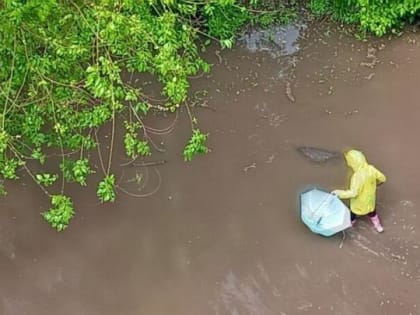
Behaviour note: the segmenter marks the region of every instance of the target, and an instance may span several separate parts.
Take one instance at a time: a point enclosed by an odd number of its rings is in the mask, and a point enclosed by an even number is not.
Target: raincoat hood
[[[353,171],[356,171],[368,165],[365,157],[363,153],[357,150],[351,150],[346,153],[345,154],[346,161],[349,167],[353,169]]]

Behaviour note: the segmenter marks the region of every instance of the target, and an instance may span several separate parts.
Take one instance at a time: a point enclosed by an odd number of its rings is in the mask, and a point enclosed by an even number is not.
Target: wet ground
[[[419,80],[420,76],[420,35],[409,31],[401,38],[376,40],[363,43],[327,24],[274,31],[265,41],[255,32],[246,49],[244,37],[241,48],[225,52],[209,51],[207,56],[214,64],[212,74],[193,81],[193,90],[207,90],[208,94],[192,110],[199,120],[201,129],[210,133],[211,154],[184,164],[181,154],[183,145],[190,134],[188,116],[184,109],[178,116],[174,127],[152,136],[158,148],[165,148],[166,152],[155,152],[154,161],[166,160],[166,164],[143,167],[134,165],[118,167],[124,161],[122,151],[114,164],[122,185],[128,192],[146,194],[159,187],[158,192],[140,200],[121,193],[116,204],[98,205],[95,196],[93,179],[88,190],[70,186],[78,211],[67,232],[56,234],[38,215],[48,204],[48,200],[30,183],[8,184],[9,195],[1,200],[0,223],[0,314],[7,315],[138,315],[187,315],[381,314],[420,314],[420,250],[418,206],[420,202],[418,181],[420,177],[418,136],[420,132]],[[311,233],[298,219],[297,194],[308,185],[314,184],[326,189],[345,187],[348,173],[341,158],[318,163],[305,158],[297,146],[319,147],[333,151],[354,147],[363,150],[371,161],[388,176],[388,182],[378,190],[378,209],[386,232],[377,234],[366,220],[360,220],[354,228],[345,234],[326,239]],[[174,116],[150,120],[149,125],[161,129],[172,124]]]

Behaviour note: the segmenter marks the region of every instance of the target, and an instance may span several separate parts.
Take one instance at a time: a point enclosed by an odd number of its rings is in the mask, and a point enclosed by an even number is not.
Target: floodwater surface
[[[211,75],[193,80],[192,87],[198,96],[191,111],[198,118],[200,129],[209,133],[210,153],[186,164],[182,159],[182,148],[190,134],[190,122],[185,108],[175,116],[151,117],[148,122],[155,147],[152,159],[157,165],[119,165],[127,162],[121,148],[117,148],[114,169],[120,184],[129,194],[120,192],[114,204],[99,205],[94,191],[101,171],[90,181],[87,190],[69,185],[69,192],[74,198],[77,213],[66,232],[56,234],[42,219],[39,213],[48,207],[48,199],[29,181],[8,184],[9,195],[1,200],[0,223],[0,315],[199,315],[382,314],[420,314],[420,248],[418,207],[420,203],[419,182],[420,88],[420,36],[410,29],[402,37],[364,42],[355,40],[335,25],[321,24],[274,29],[269,36],[256,31],[244,36],[238,47],[230,51],[209,50],[205,57],[214,64]],[[341,152],[349,147],[363,150],[370,161],[388,176],[388,182],[379,188],[377,209],[386,231],[377,234],[364,218],[344,234],[325,239],[310,232],[299,219],[298,194],[310,184],[329,189],[346,187],[349,172],[341,158],[319,163],[308,160],[298,149],[299,145]],[[136,198],[130,195],[151,193],[147,198]]]

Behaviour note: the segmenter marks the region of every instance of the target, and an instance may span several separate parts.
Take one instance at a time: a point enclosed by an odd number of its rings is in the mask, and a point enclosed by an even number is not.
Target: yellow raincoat
[[[342,199],[350,199],[350,208],[353,213],[357,215],[365,215],[374,211],[375,210],[376,196],[376,191],[377,183],[381,183],[386,181],[385,175],[383,174],[372,165],[368,164],[365,157],[362,152],[355,150],[351,150],[345,154],[346,161],[348,165],[354,172],[351,178],[349,190],[336,190],[332,192]]]

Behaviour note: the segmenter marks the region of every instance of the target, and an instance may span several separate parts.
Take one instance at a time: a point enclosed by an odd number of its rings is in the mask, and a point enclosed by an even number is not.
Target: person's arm
[[[358,194],[361,183],[357,175],[358,174],[354,174],[351,179],[350,186],[351,187],[347,190],[335,190],[331,192],[336,195],[340,198],[343,199],[347,199],[356,197]]]
[[[374,167],[373,166],[375,174],[377,180],[379,184],[386,182],[386,176],[384,174]]]

